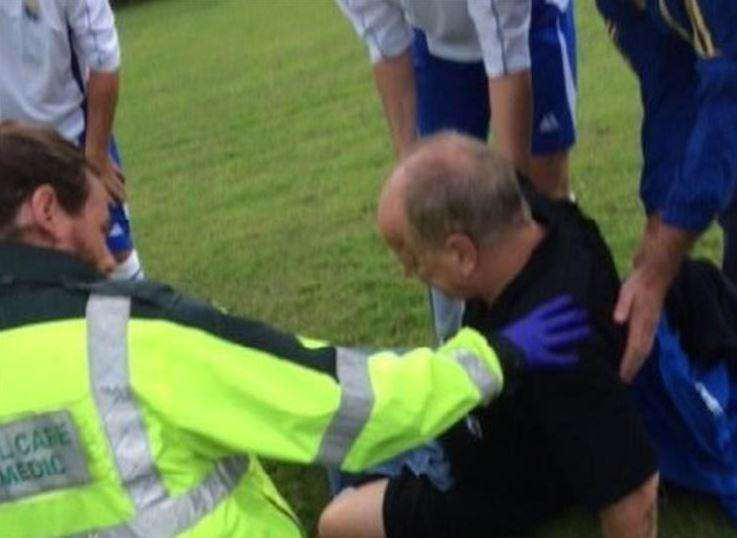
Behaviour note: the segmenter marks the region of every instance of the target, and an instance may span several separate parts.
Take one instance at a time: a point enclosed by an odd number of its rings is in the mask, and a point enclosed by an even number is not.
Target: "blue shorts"
[[[107,245],[110,251],[114,254],[128,252],[134,248],[129,217],[127,209],[124,204],[116,203],[111,203],[109,207],[110,215],[110,231],[107,240]],[[114,137],[110,143],[109,152],[112,160],[117,166],[122,166],[120,155]],[[79,143],[80,147],[84,147],[86,132],[80,136]]]
[[[639,78],[644,112],[641,139],[644,161],[640,187],[640,196],[648,214],[660,214],[667,223],[698,232],[706,227],[717,214],[722,214],[733,205],[734,184],[737,174],[737,141],[734,134],[737,123],[737,32],[732,31],[737,23],[737,3],[732,0],[698,0],[705,24],[700,33],[705,31],[720,51],[719,57],[707,57],[703,44],[703,35],[695,36],[696,26],[689,18],[682,0],[649,0],[647,12],[638,10],[628,0],[597,0],[598,7],[609,24],[615,42]]]
[[[532,154],[545,154],[568,149],[575,143],[576,71],[576,42],[572,1],[564,13],[544,0],[533,0],[533,6],[530,33],[531,66],[534,98],[532,146]],[[457,62],[438,58],[429,52],[423,31],[415,30],[412,52],[417,92],[417,124],[419,135],[425,136],[444,129],[453,129],[484,140],[488,137],[490,116],[487,78],[483,62]]]

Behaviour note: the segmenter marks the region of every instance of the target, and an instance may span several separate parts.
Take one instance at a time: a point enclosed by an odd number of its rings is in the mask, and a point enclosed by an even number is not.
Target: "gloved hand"
[[[512,365],[525,371],[561,369],[573,366],[579,359],[574,348],[591,334],[586,312],[582,308],[575,306],[573,299],[566,294],[548,301],[525,316],[510,323],[498,333],[513,345],[519,352],[521,364]]]

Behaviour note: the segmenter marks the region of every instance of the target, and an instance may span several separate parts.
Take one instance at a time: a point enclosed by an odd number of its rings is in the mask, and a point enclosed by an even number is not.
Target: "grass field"
[[[400,270],[380,242],[374,226],[375,201],[381,183],[394,161],[371,78],[366,54],[331,0],[132,0],[119,5],[117,15],[124,55],[123,84],[116,128],[131,186],[134,229],[147,273],[222,305],[232,312],[262,318],[284,328],[346,344],[401,345],[431,342],[424,289],[403,279]],[[619,269],[625,273],[643,221],[636,194],[640,163],[638,127],[640,112],[635,81],[609,42],[590,1],[578,0],[580,101],[579,142],[573,157],[573,183],[581,206],[597,219],[614,252]],[[672,493],[662,507],[661,536],[685,538],[737,536],[714,503]],[[327,498],[321,471],[272,465],[277,482],[310,529]],[[591,516],[576,513],[565,517],[535,536],[595,537],[597,528]],[[700,253],[718,260],[720,249],[719,234],[712,230],[698,247]]]

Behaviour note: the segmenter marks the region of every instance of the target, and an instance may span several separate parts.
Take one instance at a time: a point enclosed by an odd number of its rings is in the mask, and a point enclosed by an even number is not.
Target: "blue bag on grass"
[[[737,523],[737,447],[735,440],[737,433],[737,403],[733,395],[737,394],[737,383],[727,360],[718,361],[709,366],[691,360],[681,346],[677,333],[664,315],[658,328],[655,347],[651,356],[636,379],[632,389],[634,400],[657,450],[662,478],[684,488],[716,496],[732,519]]]

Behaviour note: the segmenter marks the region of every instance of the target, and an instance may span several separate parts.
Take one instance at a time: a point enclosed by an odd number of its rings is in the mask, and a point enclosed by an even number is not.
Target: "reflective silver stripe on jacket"
[[[108,529],[100,529],[79,536],[119,538],[135,537],[158,538],[172,537],[194,526],[232,492],[249,467],[247,459],[238,457],[222,459],[203,481],[188,492],[175,498],[169,497],[158,473],[151,452],[143,420],[131,390],[128,366],[127,333],[131,301],[129,297],[108,296],[91,294],[87,307],[88,362],[93,396],[121,481],[135,508],[133,519],[125,524]]]
[[[331,466],[340,467],[352,445],[369,419],[374,403],[374,394],[368,374],[368,353],[357,349],[337,348],[336,353],[336,367],[338,379],[341,385],[341,397],[339,407],[324,435],[316,458],[318,462]]]
[[[130,312],[130,297],[111,297],[91,295],[87,306],[88,358],[93,397],[115,460],[119,474],[136,510],[141,510],[166,498],[166,491],[157,473],[142,420],[130,391],[127,345],[127,328]]]
[[[341,385],[341,396],[339,407],[325,432],[316,458],[317,462],[334,467],[340,467],[350,449],[369,419],[374,405],[375,397],[368,371],[368,360],[373,353],[356,349],[336,348],[336,367],[338,379]],[[483,402],[487,403],[501,392],[503,387],[502,380],[491,373],[480,357],[463,350],[458,350],[453,353],[453,358],[466,373],[479,391]]]
[[[484,363],[482,359],[475,355],[466,351],[459,350],[454,353],[454,357],[456,361],[465,371],[469,377],[479,390],[484,404],[488,403],[502,391],[503,386],[502,379],[492,374]]]

